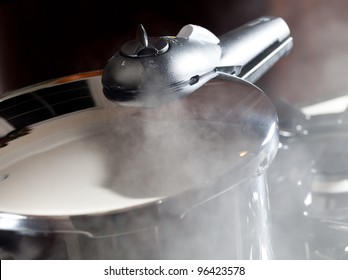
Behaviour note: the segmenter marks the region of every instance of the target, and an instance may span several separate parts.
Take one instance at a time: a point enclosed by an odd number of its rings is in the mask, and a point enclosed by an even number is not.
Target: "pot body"
[[[1,259],[273,259],[272,243],[270,233],[270,222],[269,210],[265,204],[268,200],[267,185],[264,174],[248,179],[234,187],[197,205],[191,204],[192,208],[187,208],[185,212],[180,215],[174,210],[176,204],[189,203],[188,196],[181,197],[179,203],[174,199],[156,207],[151,207],[143,210],[141,214],[131,210],[124,213],[103,216],[98,218],[76,217],[69,220],[73,226],[83,223],[93,223],[108,229],[110,233],[104,236],[93,236],[87,232],[80,231],[64,232],[25,230],[1,231]],[[141,224],[128,232],[118,233],[120,229],[126,229],[128,224],[136,223],[140,216],[146,216],[147,224],[142,226]],[[151,222],[152,226],[147,223]]]
[[[205,259],[268,259],[273,257],[270,234],[269,204],[266,171],[277,152],[278,142],[277,116],[272,104],[260,89],[246,82],[230,77],[222,77],[213,80],[191,95],[158,108],[148,109],[124,107],[110,102],[103,97],[99,73],[86,73],[37,85],[4,95],[1,103],[1,181],[0,222],[1,258],[28,259]]]

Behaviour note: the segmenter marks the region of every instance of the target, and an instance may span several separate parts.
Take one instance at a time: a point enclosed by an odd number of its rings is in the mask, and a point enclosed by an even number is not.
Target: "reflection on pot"
[[[189,96],[155,109],[125,107],[108,101],[101,93],[100,75],[54,85],[40,85],[33,88],[34,94],[28,88],[5,96],[1,108],[4,127],[26,127],[30,133],[15,139],[0,150],[0,174],[5,177],[0,183],[0,226],[3,242],[10,245],[1,247],[1,258],[30,259],[40,258],[99,259],[153,259],[164,258],[186,259],[217,258],[250,259],[273,258],[269,229],[270,225],[268,194],[265,173],[276,154],[278,145],[277,117],[272,103],[257,87],[232,77],[216,78]],[[25,99],[34,106],[32,111],[27,106],[9,107],[13,97],[17,104]],[[34,248],[27,252],[26,242],[30,242]],[[75,104],[75,98],[88,101]],[[60,104],[65,104],[66,110],[60,110]],[[17,111],[22,108],[23,114]]]

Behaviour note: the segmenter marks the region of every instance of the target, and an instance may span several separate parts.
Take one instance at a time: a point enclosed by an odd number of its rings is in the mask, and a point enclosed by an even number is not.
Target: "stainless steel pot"
[[[261,90],[248,82],[254,82],[291,49],[292,45],[289,28],[281,18],[261,17],[219,37],[199,26],[187,25],[175,36],[148,37],[143,26],[139,27],[136,39],[125,44],[108,62],[103,72],[81,74],[22,89],[2,96],[0,102],[1,123],[0,176],[0,222],[1,258],[133,259],[168,258],[192,259],[209,258],[257,259],[273,257],[269,228],[270,222],[267,184],[265,174],[278,149],[278,131],[277,116],[273,105]]]
[[[282,119],[280,127],[281,133],[279,150],[274,165],[270,168],[268,173],[274,230],[274,247],[278,258],[287,259],[348,259],[348,239],[347,235],[348,229],[348,171],[347,142],[347,114],[345,96],[331,100],[327,100],[298,109],[288,110],[288,118]]]
[[[273,257],[269,228],[270,224],[268,192],[265,174],[277,151],[278,145],[277,115],[271,102],[260,89],[235,77],[225,75],[215,78],[190,95],[157,108],[148,109],[122,106],[107,100],[102,93],[100,71],[63,78],[16,91],[1,97],[0,108],[1,121],[0,176],[0,253],[1,259],[159,259],[196,259],[211,258],[256,259]]]

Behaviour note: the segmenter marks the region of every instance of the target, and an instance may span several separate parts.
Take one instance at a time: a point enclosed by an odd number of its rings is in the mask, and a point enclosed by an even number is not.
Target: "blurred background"
[[[86,71],[102,69],[109,58],[119,49],[123,42],[134,38],[136,29],[140,22],[144,25],[149,36],[174,35],[186,24],[193,23],[207,28],[218,36],[255,18],[264,15],[271,15],[283,17],[289,25],[294,39],[294,48],[291,54],[280,62],[257,83],[268,95],[280,97],[293,104],[300,106],[346,94],[348,90],[348,81],[345,72],[348,61],[348,18],[346,12],[348,8],[348,2],[343,0],[326,1],[322,0],[203,0],[196,1],[180,0],[170,2],[158,0],[147,1],[61,0],[44,1],[40,0],[0,0],[0,94],[25,86],[55,78]]]

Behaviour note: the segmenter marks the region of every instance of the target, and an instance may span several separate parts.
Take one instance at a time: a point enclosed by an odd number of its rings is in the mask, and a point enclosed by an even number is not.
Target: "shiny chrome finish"
[[[282,18],[265,16],[261,17],[223,35],[218,37],[205,28],[194,25],[185,25],[176,36],[148,37],[143,27],[139,27],[136,40],[125,43],[121,48],[109,61],[105,68],[102,79],[103,85],[103,91],[106,97],[123,105],[145,107],[150,108],[157,107],[190,94],[218,75],[223,74],[232,75],[254,83],[282,57],[288,54],[293,45],[288,26]]]
[[[20,259],[66,259],[91,259],[212,258],[256,259],[273,257],[269,233],[269,214],[267,188],[265,173],[276,154],[278,145],[277,115],[272,104],[262,91],[253,85],[231,76],[214,79],[189,96],[154,109],[149,109],[121,106],[106,99],[102,93],[101,77],[98,72],[83,74],[45,83],[4,95],[0,104],[2,143],[0,150],[0,174],[5,177],[0,183],[0,257]],[[17,244],[14,248],[5,244]]]

